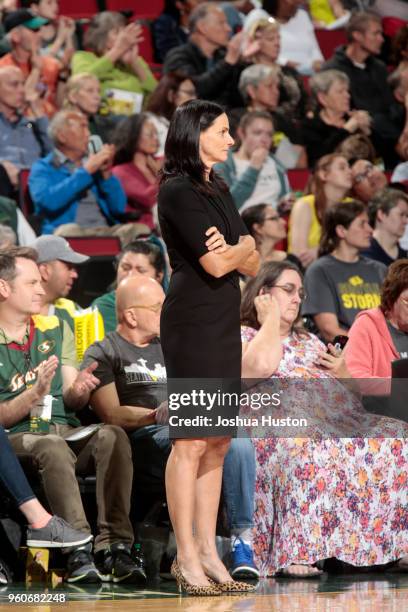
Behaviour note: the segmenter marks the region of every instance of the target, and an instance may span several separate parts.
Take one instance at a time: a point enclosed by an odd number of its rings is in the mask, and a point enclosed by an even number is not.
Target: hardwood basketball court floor
[[[21,584],[8,585],[0,589],[0,610],[11,612],[12,609],[29,612],[72,612],[76,610],[86,612],[124,612],[128,611],[164,612],[168,611],[189,612],[259,612],[263,611],[284,612],[335,612],[339,611],[354,612],[408,612],[408,574],[370,573],[365,574],[325,575],[319,579],[295,580],[284,578],[273,578],[260,581],[254,594],[216,597],[196,597],[178,596],[175,583],[162,581],[153,583],[144,590],[136,590],[129,585],[60,585],[54,589],[44,589],[37,585],[29,588]],[[58,598],[66,601],[58,603]]]

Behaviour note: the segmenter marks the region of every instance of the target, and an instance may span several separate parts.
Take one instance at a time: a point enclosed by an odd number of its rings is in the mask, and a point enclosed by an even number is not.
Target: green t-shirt
[[[25,390],[33,385],[37,378],[37,371],[40,363],[54,354],[58,357],[60,364],[52,381],[49,396],[51,403],[51,419],[44,424],[53,423],[68,424],[74,427],[80,426],[80,422],[73,412],[66,410],[63,400],[62,365],[76,365],[74,351],[73,334],[66,322],[61,321],[55,316],[49,316],[35,315],[30,319],[28,335],[21,344],[10,340],[0,333],[0,402],[12,400]],[[11,428],[12,433],[28,431],[46,431],[46,427],[39,429],[38,419],[30,419],[30,414]]]
[[[92,303],[92,307],[97,307],[103,319],[104,325],[105,334],[115,331],[117,326],[116,307],[116,291],[112,291],[101,296],[95,299]]]

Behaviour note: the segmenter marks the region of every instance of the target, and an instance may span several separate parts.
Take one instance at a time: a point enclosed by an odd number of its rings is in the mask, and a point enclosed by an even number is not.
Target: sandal
[[[312,565],[293,564],[278,571],[275,575],[279,577],[285,577],[295,579],[311,579],[320,578],[324,573],[323,571],[316,567]],[[293,571],[292,567],[301,567],[306,569],[306,573],[300,573]]]

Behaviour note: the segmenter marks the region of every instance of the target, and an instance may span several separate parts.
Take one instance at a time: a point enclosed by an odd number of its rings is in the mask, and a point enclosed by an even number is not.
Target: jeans
[[[232,438],[230,448],[225,458],[223,473],[223,494],[226,510],[228,525],[231,530],[241,530],[253,527],[254,500],[255,494],[255,473],[256,473],[254,448],[250,439],[246,438]]]
[[[35,498],[35,496],[29,484],[21,466],[16,456],[5,432],[4,428],[0,424],[0,480],[17,505],[18,507],[25,502]]]
[[[255,490],[255,454],[251,440],[246,438],[233,438],[224,462],[223,477],[223,494],[229,528],[235,530],[245,529],[253,527],[254,498]],[[136,484],[149,482],[154,485],[163,486],[164,492],[164,475],[166,463],[171,449],[171,443],[168,437],[168,427],[157,425],[149,425],[129,433],[133,454],[134,472]]]

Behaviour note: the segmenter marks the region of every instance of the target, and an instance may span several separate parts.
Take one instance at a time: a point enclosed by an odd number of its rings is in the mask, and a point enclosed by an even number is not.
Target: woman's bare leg
[[[197,477],[199,472],[201,460],[206,451],[207,445],[207,439],[189,440],[175,440],[166,467],[166,491],[168,507],[177,545],[177,560],[183,575],[190,584],[208,586],[209,584],[202,567],[193,534],[193,523],[194,519]]]
[[[197,547],[200,559],[205,571],[212,577],[221,582],[231,580],[231,576],[220,559],[216,547],[216,525],[221,491],[223,463],[230,444],[230,438],[209,438],[207,442],[207,449],[200,461],[196,488],[195,525],[195,532]]]
[[[40,528],[46,525],[52,517],[45,509],[36,497],[27,501],[22,503],[19,507],[19,509],[23,514],[27,520],[30,525],[35,527]]]

